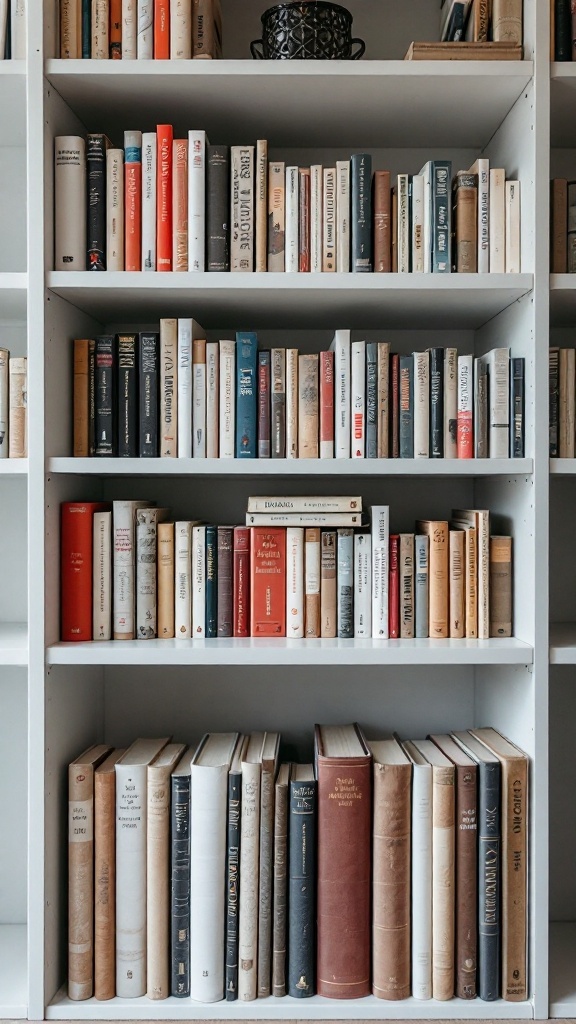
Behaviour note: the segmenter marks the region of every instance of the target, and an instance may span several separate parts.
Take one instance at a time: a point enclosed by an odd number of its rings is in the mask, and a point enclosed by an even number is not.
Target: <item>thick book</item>
[[[159,453],[161,457],[170,458],[177,458],[178,434],[177,428],[178,388],[178,323],[176,319],[160,319],[160,388]]]
[[[490,620],[489,633],[490,637],[512,637],[512,608],[513,600],[512,557],[512,538],[508,536],[490,536]]]
[[[319,452],[319,354],[307,354],[298,356],[298,455],[299,459],[310,458],[318,458]]]
[[[157,636],[157,542],[158,524],[169,518],[169,508],[137,508],[136,516],[136,639],[153,639]]]
[[[273,881],[272,984],[272,996],[281,997],[287,994],[287,953],[288,903],[288,825],[289,787],[291,768],[290,763],[282,763],[279,768],[275,784],[274,819],[274,868]]]
[[[459,525],[466,524],[476,529],[477,571],[477,585],[476,589],[478,610],[478,639],[485,639],[489,637],[489,542],[490,532],[490,518],[488,510],[452,510],[452,518]]]
[[[96,769],[94,776],[94,995],[97,1000],[108,1000],[116,995],[115,974],[116,869],[115,813],[116,803],[116,779],[115,766],[126,750],[122,748],[113,751]]]
[[[408,998],[410,994],[411,953],[410,949],[411,883],[411,795],[412,765],[397,740],[369,741],[373,762],[374,808],[373,830],[372,905],[372,992],[378,998],[396,1000]]]
[[[167,272],[173,270],[172,255],[172,234],[173,222],[172,195],[173,145],[173,130],[171,125],[163,124],[157,126],[157,226],[156,230],[157,246],[157,272]]]
[[[236,382],[235,386],[236,402],[236,441],[235,454],[236,458],[256,458],[257,452],[257,338],[255,333],[247,332],[236,332]]]
[[[232,757],[228,774],[227,789],[226,841],[225,898],[225,999],[232,1002],[238,998],[238,950],[239,928],[240,862],[242,775],[242,763],[247,747],[248,737],[240,736]]]
[[[136,573],[136,514],[138,509],[148,507],[153,503],[143,500],[114,500],[112,525],[113,535],[113,640],[133,640],[136,635],[136,606],[135,595]]]
[[[139,457],[139,349],[136,334],[118,334],[117,339],[117,424],[118,433],[117,452],[118,457],[129,458]]]
[[[432,273],[450,273],[451,266],[451,161],[433,161],[431,171],[431,213],[432,235]]]
[[[321,530],[313,526],[305,529],[304,540],[304,636],[308,638],[317,638],[321,636],[321,624],[320,620],[321,606]]]
[[[175,524],[171,522],[158,523],[157,544],[157,584],[158,588],[157,603],[157,626],[158,638],[167,639],[175,637]]]
[[[206,145],[206,271],[211,272],[226,272],[230,270],[230,153],[228,145]]]
[[[265,735],[262,731],[251,734],[241,762],[242,777],[240,855],[240,897],[238,935],[238,998],[243,1001],[251,1001],[257,998],[259,859],[260,808],[262,752]]]
[[[117,454],[117,435],[115,401],[117,369],[117,357],[115,340],[112,335],[96,336],[95,343],[95,400],[94,423],[94,454],[98,457],[110,457]]]
[[[85,270],[86,264],[87,218],[86,163],[86,144],[83,138],[76,136],[57,136],[54,141],[54,269],[64,271]]]
[[[95,513],[109,510],[109,505],[105,503],[87,502],[83,503],[65,502],[61,506],[60,562],[61,598],[60,637],[63,642],[93,640],[93,517]]]
[[[106,153],[111,144],[104,134],[88,134],[86,140],[87,190],[87,238],[86,269],[90,271],[106,271]]]
[[[449,638],[449,536],[448,523],[444,521],[427,521],[421,520],[416,522],[416,532],[427,535],[429,539],[429,637],[434,638]]]
[[[232,146],[230,151],[231,155],[231,216],[230,239],[230,269],[234,272],[252,272],[254,268],[254,237],[253,226],[254,204],[254,146]]]
[[[372,250],[372,159],[369,153],[352,154],[350,165],[351,191],[351,271],[369,273],[373,271]]]
[[[412,789],[411,875],[412,881],[411,928],[411,953],[412,967],[411,994],[416,999],[427,1000],[432,998],[432,769],[427,759],[421,752],[416,742],[406,741],[401,745],[412,763],[413,780]]]
[[[336,726],[315,725],[315,759],[318,788],[317,954],[317,991],[320,996],[345,999],[364,997],[370,993],[371,867],[371,814],[372,800],[371,755],[358,725]]]
[[[139,436],[138,453],[140,458],[152,458],[158,456],[159,448],[158,441],[159,433],[158,429],[159,413],[159,385],[160,341],[158,333],[141,333],[139,337],[138,363],[139,385]]]
[[[251,636],[286,636],[286,531],[282,527],[256,526],[251,529],[251,575],[250,580]]]
[[[259,998],[265,998],[270,995],[271,987],[272,907],[272,895],[274,860],[274,807],[275,785],[279,757],[280,733],[266,731],[262,748],[262,760],[260,810],[259,863],[257,992]]]
[[[288,994],[295,998],[305,998],[314,995],[316,990],[315,970],[316,924],[316,868],[317,786],[313,764],[293,764],[290,776],[289,820],[288,893]]]
[[[172,772],[170,783],[170,874],[171,887],[170,928],[171,995],[182,998],[190,996],[190,846],[191,840],[190,827],[191,751],[188,749]]]

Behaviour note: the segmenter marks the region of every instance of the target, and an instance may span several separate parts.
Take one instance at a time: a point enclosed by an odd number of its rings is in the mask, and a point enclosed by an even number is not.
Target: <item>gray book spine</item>
[[[337,545],[337,579],[338,583],[337,602],[337,630],[339,638],[354,638],[354,616],[353,599],[354,589],[353,566],[353,553],[354,537],[352,529],[340,528],[338,532]]]
[[[415,535],[415,638],[427,638],[429,634],[429,573],[428,562],[429,540],[427,535]]]
[[[477,358],[474,360],[475,368],[474,420],[475,458],[488,458],[488,453],[488,369],[483,360]]]
[[[377,414],[378,392],[378,344],[370,341],[366,346],[366,446],[365,453],[367,458],[377,458],[378,454]]]

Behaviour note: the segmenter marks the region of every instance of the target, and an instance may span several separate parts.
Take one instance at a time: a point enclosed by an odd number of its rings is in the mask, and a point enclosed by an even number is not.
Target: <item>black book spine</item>
[[[99,134],[89,134],[87,138],[86,153],[88,198],[87,207],[87,258],[86,269],[92,271],[106,271],[106,157],[107,141],[106,136]]]
[[[242,776],[240,772],[230,772],[228,782],[227,850],[226,871],[226,939],[225,962],[225,988],[227,1001],[235,1001],[238,997],[238,947],[239,937],[240,855],[241,798]]]
[[[430,353],[430,458],[444,458],[444,397],[443,393],[444,383],[444,348],[431,348]]]
[[[479,762],[478,841],[478,894],[479,898],[478,913],[478,993],[480,998],[486,1001],[497,1000],[500,995],[500,940],[501,918],[500,904],[501,882],[501,864],[500,779],[501,771],[499,762]]]
[[[511,385],[511,396],[510,425],[511,429],[510,446],[511,458],[523,458],[525,453],[525,435],[524,412],[525,401],[524,396],[525,359],[513,357],[512,362],[510,379]]]
[[[289,825],[288,906],[288,994],[293,997],[302,998],[314,996],[316,988],[315,976],[316,864],[317,784],[315,780],[302,781],[294,780],[290,782]]]
[[[372,255],[372,160],[369,154],[364,153],[352,155],[351,160],[351,238],[352,272],[372,272],[373,268]]]
[[[171,995],[178,997],[186,997],[190,995],[190,775],[176,775],[171,778]]]
[[[159,335],[141,333],[139,343],[139,457],[157,457],[158,453],[159,359]]]
[[[218,539],[216,526],[210,525],[206,527],[206,561],[205,604],[205,620],[206,638],[217,638],[218,600],[217,587],[218,571]]]
[[[206,195],[206,262],[207,270],[213,272],[226,272],[230,270],[229,232],[230,224],[230,151],[228,146],[220,145],[208,145],[206,164],[207,168]]]
[[[559,452],[559,352],[557,348],[552,348],[549,352],[549,453],[550,457],[557,457]]]
[[[95,339],[95,377],[94,400],[94,455],[101,457],[114,456],[116,452],[115,443],[116,439],[115,420],[115,392],[116,380],[115,340],[113,336],[100,336]]]
[[[119,335],[117,343],[118,373],[118,385],[117,389],[118,405],[118,456],[125,458],[138,458],[138,393],[137,382],[138,371],[137,362],[137,346],[136,335]]]
[[[400,368],[400,393],[399,436],[400,458],[414,458],[413,396],[414,388],[413,382],[414,366],[413,355],[401,355],[399,360]]]
[[[95,374],[95,341],[90,338],[89,345],[89,455],[94,457],[95,451],[95,387],[96,383]]]
[[[554,24],[555,40],[555,60],[561,62],[572,61],[572,35],[571,12],[571,0],[555,0]]]
[[[8,60],[11,59],[11,53],[12,49],[11,42],[11,18],[8,10],[6,17],[6,33],[5,48],[4,59]]]

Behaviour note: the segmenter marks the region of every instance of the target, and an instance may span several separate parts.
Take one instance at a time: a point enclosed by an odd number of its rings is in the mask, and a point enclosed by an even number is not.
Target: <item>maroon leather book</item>
[[[310,272],[310,172],[309,168],[300,168],[299,174],[299,272]]]
[[[258,355],[258,458],[271,458],[271,424],[270,409],[271,405],[270,392],[270,380],[271,358],[270,350],[259,350]]]
[[[217,601],[217,637],[231,637],[233,633],[233,600],[232,596],[233,586],[233,527],[218,526],[218,548]]]
[[[251,531],[249,527],[239,526],[234,528],[233,553],[234,580],[233,587],[233,636],[248,638],[251,634],[250,607],[250,583]]]
[[[359,998],[370,995],[371,868],[371,839],[372,781],[371,756],[359,726],[330,727],[315,725],[315,750],[318,787],[318,871],[317,894],[317,992],[320,996],[343,999]]]
[[[399,440],[399,362],[400,358],[398,354],[392,354],[390,360],[390,409],[391,421],[390,425],[391,451],[391,456],[398,459],[400,455]]]

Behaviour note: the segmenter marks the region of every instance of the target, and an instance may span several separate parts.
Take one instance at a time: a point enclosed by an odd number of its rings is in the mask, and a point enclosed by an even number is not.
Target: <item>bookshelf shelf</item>
[[[28,631],[26,623],[0,623],[0,665],[15,665],[20,666],[27,665],[28,657]],[[1,997],[1,986],[0,988],[0,999]]]
[[[529,476],[533,473],[533,459],[438,460],[414,459],[303,460],[179,459],[114,459],[92,458],[50,458],[47,464],[48,472],[56,474],[98,476],[171,477],[211,477],[274,478],[341,477],[347,479],[377,477],[423,477],[427,478]]]
[[[0,460],[0,478],[4,479],[12,477],[25,477],[28,473],[28,459],[4,459]]]
[[[221,274],[118,272],[101,273],[52,271],[47,274],[47,286],[55,293],[93,317],[119,318],[125,322],[134,317],[193,315],[206,327],[238,329],[240,325],[297,328],[333,327],[336,322],[352,322],[359,328],[394,327],[439,327],[478,328],[532,290],[532,274],[505,275],[463,274],[444,275],[396,274]]]
[[[0,61],[0,138],[10,140],[10,146],[24,146],[26,141],[26,62],[22,60]]]
[[[26,925],[18,924],[0,925],[0,1018],[13,1019],[22,1019],[27,1017],[27,932]]]
[[[550,474],[556,476],[569,476],[576,475],[576,459],[562,458],[550,458]]]
[[[550,274],[550,321],[552,327],[572,326],[576,313],[576,274]]]
[[[0,274],[0,322],[11,321],[22,321],[26,319],[27,299],[27,274],[22,272],[5,272]],[[1,77],[0,80],[0,109],[3,104],[1,89]]]
[[[426,665],[527,665],[533,662],[533,650],[530,645],[516,639],[468,640],[315,640],[218,638],[209,640],[108,641],[85,643],[57,643],[47,649],[47,660],[50,665],[235,665],[349,665],[353,666]]]
[[[563,623],[554,623],[550,625],[550,663],[557,665],[572,665],[576,664],[576,623],[572,622],[565,622]]]
[[[551,66],[550,99],[551,119],[551,146],[567,147],[571,144],[567,141],[566,130],[566,124],[571,123],[576,115],[576,65],[570,62],[553,62]]]
[[[313,134],[316,146],[333,146],[336,133],[339,146],[366,147],[368,138],[371,146],[413,146],[416,137],[418,146],[462,146],[476,148],[487,144],[534,74],[532,62],[375,61],[343,62],[224,60],[220,61],[128,62],[53,60],[46,61],[45,76],[90,130],[121,134],[128,123],[141,124],[144,99],[147,124],[163,123],[167,112],[181,128],[202,127],[219,140],[237,137],[239,124],[246,138],[268,137],[271,145],[302,146],[303,132]],[[438,119],[438,110],[451,107],[451,117]],[[454,89],[458,91],[459,105],[452,104]],[[306,124],[303,130],[302,109],[306,108]]]
[[[550,922],[550,1016],[554,1018],[574,1018],[576,1014],[576,974],[574,968],[576,960],[576,922]]]

